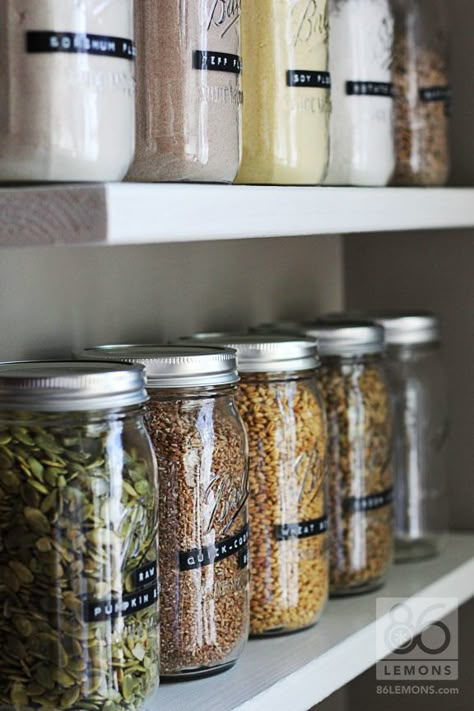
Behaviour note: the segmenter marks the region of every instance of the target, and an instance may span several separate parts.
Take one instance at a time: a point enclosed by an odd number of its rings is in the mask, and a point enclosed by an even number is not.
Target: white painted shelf
[[[125,183],[98,185],[65,185],[0,189],[0,246],[24,246],[66,244],[99,244],[122,245],[282,236],[425,229],[474,227],[474,188],[429,189],[272,187],[162,184],[158,185]]]
[[[320,623],[312,629],[302,633],[265,640],[251,640],[236,667],[226,673],[206,679],[178,684],[162,685],[155,697],[146,707],[147,711],[306,711],[376,663],[377,659],[375,639],[375,604],[377,597],[403,597],[412,608],[416,596],[456,598],[458,607],[474,595],[474,534],[451,534],[443,556],[425,562],[394,566],[385,587],[376,593],[331,601]]]

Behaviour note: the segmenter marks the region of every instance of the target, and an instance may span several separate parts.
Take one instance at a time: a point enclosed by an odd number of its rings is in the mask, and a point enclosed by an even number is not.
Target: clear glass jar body
[[[393,16],[389,0],[329,0],[330,14],[330,35],[331,111],[331,146],[329,167],[326,184],[337,185],[385,186],[390,180],[395,167],[395,158],[393,128],[393,91],[392,76]]]
[[[137,60],[137,145],[135,159],[128,177],[132,180],[145,181],[177,181],[232,182],[238,170],[240,159],[240,108],[242,101],[240,83],[240,2],[217,2],[213,0],[139,0],[135,4],[137,46],[141,47]]]
[[[254,184],[313,185],[321,183],[326,173],[329,155],[330,81],[328,71],[328,31],[327,0],[243,0],[242,28],[243,90],[245,99],[243,107],[243,154],[237,182]]]
[[[226,670],[236,662],[248,637],[249,613],[247,441],[244,428],[233,399],[234,388],[218,387],[183,390],[149,389],[151,400],[148,407],[147,423],[157,456],[160,487],[161,652],[162,658],[162,677],[179,679],[200,676]]]
[[[0,4],[0,96],[0,180],[13,182],[122,180],[134,156],[135,130],[135,52],[133,44],[133,0],[77,0],[73,3],[60,0],[3,0]]]
[[[395,557],[398,562],[429,557],[440,552],[448,523],[446,484],[446,444],[448,431],[447,386],[439,345],[435,344],[390,346],[387,351],[387,370],[394,411],[394,445],[395,525]]]
[[[313,624],[320,618],[328,596],[328,569],[326,491],[326,426],[323,408],[313,370],[297,373],[242,373],[237,402],[248,433],[249,443],[250,497],[251,635],[267,635],[297,631]]]
[[[450,167],[449,120],[451,98],[449,85],[447,21],[446,4],[443,0],[393,0],[395,16],[394,72],[396,121],[395,128],[397,163],[394,179],[395,184],[431,186],[444,185],[447,181]]]
[[[33,709],[52,711],[115,707],[138,711],[155,690],[159,677],[159,631],[157,545],[158,512],[156,466],[140,408],[129,408],[122,411],[80,414],[0,413],[0,565],[1,645],[0,706],[7,711],[29,711]]]
[[[332,357],[324,359],[321,373],[322,391],[325,402],[328,427],[330,558],[330,594],[337,595],[365,592],[379,587],[383,582],[393,555],[393,522],[391,452],[391,417],[389,393],[381,358],[376,356],[360,356],[352,358]]]

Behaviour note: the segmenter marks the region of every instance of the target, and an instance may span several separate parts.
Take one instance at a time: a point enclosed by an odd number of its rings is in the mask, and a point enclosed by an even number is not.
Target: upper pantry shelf
[[[9,187],[0,189],[0,246],[25,246],[91,244],[124,245],[299,235],[425,229],[474,227],[474,188],[441,189],[268,187],[246,186],[117,183],[101,185],[58,185],[35,187]]]
[[[414,633],[419,633],[423,630],[422,616],[416,602],[416,597],[448,598],[445,609],[449,612],[461,605],[474,595],[474,534],[452,534],[442,556],[428,561],[394,566],[385,587],[378,592],[331,601],[319,624],[312,629],[298,634],[267,639],[250,641],[237,665],[225,674],[188,683],[162,685],[155,697],[145,707],[145,711],[306,711],[379,661],[375,632],[375,611],[377,597],[403,598],[412,613]]]

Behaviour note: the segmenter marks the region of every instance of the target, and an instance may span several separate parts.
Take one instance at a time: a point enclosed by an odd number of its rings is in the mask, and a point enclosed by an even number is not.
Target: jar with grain
[[[0,124],[0,181],[17,182],[62,181],[115,181],[124,178],[133,158],[135,137],[135,48],[133,42],[133,0],[76,0],[72,2],[56,0],[3,0],[0,4]]]
[[[394,412],[394,449],[393,456],[395,496],[395,561],[408,561],[437,555],[441,549],[448,523],[446,449],[448,429],[447,396],[447,384],[441,355],[439,318],[428,312],[381,312],[372,314],[385,329],[387,348],[386,365]]]
[[[332,106],[330,130],[331,136],[331,147],[329,168],[325,183],[331,185],[385,186],[391,179],[395,165],[395,157],[393,133],[393,91],[392,76],[393,16],[389,0],[329,0],[330,14],[330,45],[331,100]]]
[[[251,634],[256,635],[270,635],[296,631],[313,625],[321,616],[328,594],[328,568],[326,492],[326,426],[323,407],[316,378],[316,369],[319,363],[316,342],[312,339],[260,335],[210,334],[207,339],[236,349],[241,380],[237,395],[237,404],[247,429],[249,441],[251,554]],[[206,334],[197,334],[200,341],[206,339]]]
[[[330,76],[328,70],[328,31],[327,0],[244,0],[242,19],[243,88],[245,100],[243,106],[243,158],[236,182],[254,184],[313,185],[321,183],[326,173],[329,153]]]
[[[240,163],[240,111],[242,100],[240,81],[240,24],[241,2],[236,0],[140,0],[135,3],[135,25],[138,45],[140,49],[137,60],[137,146],[135,159],[128,177],[137,181],[162,181],[233,182]]]
[[[146,367],[149,399],[147,423],[157,458],[160,487],[161,668],[163,678],[179,680],[203,676],[226,670],[235,664],[248,637],[249,616],[248,521],[248,487],[247,442],[244,428],[234,401],[238,380],[235,351],[227,349],[186,346],[107,346],[87,350],[88,356],[109,358],[141,363]]]
[[[127,365],[89,362],[24,362],[0,365],[0,635],[0,707],[6,711],[50,711],[117,708],[137,711],[152,696],[159,679],[159,628],[157,546],[158,513],[156,464],[143,419],[142,405],[147,399],[143,369]]]
[[[450,167],[449,122],[451,103],[451,93],[449,85],[448,56],[448,21],[445,0],[393,0],[395,16],[395,38],[393,71],[395,88],[395,106],[396,122],[395,129],[397,162],[394,181],[397,185],[414,185],[429,186],[444,185],[447,181]]]

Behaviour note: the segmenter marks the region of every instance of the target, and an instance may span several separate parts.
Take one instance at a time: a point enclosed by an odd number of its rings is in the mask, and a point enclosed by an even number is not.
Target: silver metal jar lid
[[[147,376],[147,387],[152,388],[183,388],[188,387],[230,385],[239,381],[235,351],[224,348],[189,345],[104,345],[85,349],[81,356],[99,359],[121,360],[131,363],[139,363],[145,367]]]
[[[341,319],[322,319],[311,323],[301,324],[302,331],[308,336],[312,336],[318,339],[321,357],[334,356],[348,357],[362,355],[379,354],[383,352],[385,343],[383,327],[373,321],[365,320],[351,320],[345,321]]]
[[[212,343],[216,345],[220,345],[237,350],[238,369],[242,372],[291,372],[303,370],[313,370],[319,366],[318,348],[316,339],[302,336],[238,333],[199,333],[182,340],[188,342]]]
[[[145,373],[143,368],[122,363],[110,363],[87,361],[25,361],[0,364],[0,409],[29,411],[56,412],[88,411],[127,407],[144,403],[148,398],[145,388]]]
[[[385,338],[387,345],[419,345],[431,343],[438,343],[440,340],[440,321],[437,315],[431,312],[425,311],[416,312],[384,311],[371,313],[370,317],[385,328]]]

